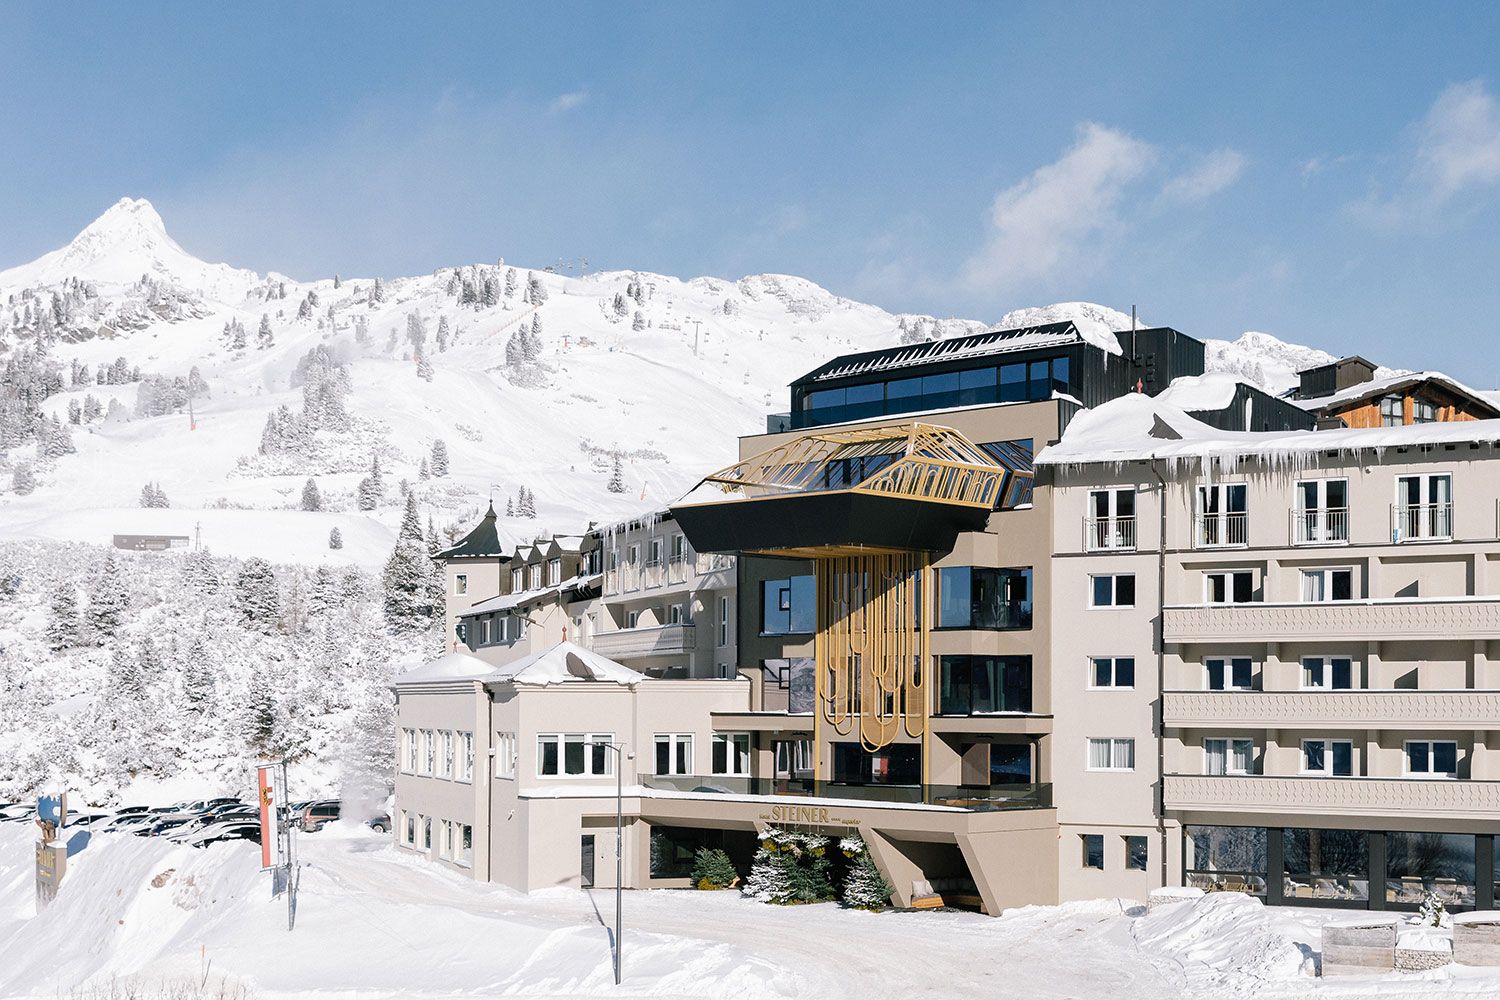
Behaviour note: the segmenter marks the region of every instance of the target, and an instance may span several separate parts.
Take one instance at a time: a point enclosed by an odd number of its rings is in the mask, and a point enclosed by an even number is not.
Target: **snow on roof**
[[[1194,376],[1184,376],[1174,379],[1168,388],[1159,394],[1159,398],[1184,411],[1216,411],[1225,409],[1233,403],[1237,389],[1242,380],[1230,373],[1216,371]]]
[[[1396,427],[1315,431],[1223,431],[1201,422],[1162,398],[1130,393],[1075,416],[1059,442],[1044,449],[1035,460],[1039,466],[1068,466],[1162,459],[1173,462],[1198,459],[1225,466],[1242,457],[1258,457],[1271,462],[1299,465],[1321,452],[1354,452],[1398,447],[1490,441],[1500,443],[1500,419],[1428,423]]]
[[[1490,394],[1474,389],[1443,373],[1434,371],[1422,371],[1393,374],[1351,386],[1326,396],[1292,400],[1298,405],[1306,409],[1315,411],[1337,406],[1424,382],[1434,382],[1460,395],[1467,396],[1500,413],[1500,408]]]
[[[485,681],[547,686],[560,683],[607,682],[630,686],[647,679],[645,675],[569,641],[562,641],[550,648],[489,671]]]
[[[1066,321],[1019,329],[1000,330],[873,351],[842,355],[831,360],[798,379],[793,384],[818,382],[857,375],[905,369],[937,362],[1007,353],[1042,347],[1094,341],[1084,336],[1073,322]],[[1117,342],[1113,354],[1120,350]]]
[[[494,666],[468,653],[451,651],[395,678],[395,686],[433,682],[482,679],[494,672]]]

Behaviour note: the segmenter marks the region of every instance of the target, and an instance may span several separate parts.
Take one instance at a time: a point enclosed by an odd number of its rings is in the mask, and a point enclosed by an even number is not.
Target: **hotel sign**
[[[827,825],[853,827],[860,825],[856,819],[830,816],[829,810],[825,807],[798,805],[777,805],[771,807],[769,813],[761,814],[759,818],[764,821],[775,824]]]

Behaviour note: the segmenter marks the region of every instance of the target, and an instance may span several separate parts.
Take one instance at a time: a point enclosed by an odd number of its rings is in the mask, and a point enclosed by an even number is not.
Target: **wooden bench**
[[[969,909],[986,912],[983,900],[971,880],[960,878],[938,878],[930,880],[913,881],[911,906],[915,909],[935,909],[944,907]]]

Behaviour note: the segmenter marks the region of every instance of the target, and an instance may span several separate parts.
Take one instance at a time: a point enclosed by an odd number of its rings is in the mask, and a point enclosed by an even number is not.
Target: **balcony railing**
[[[1421,816],[1461,819],[1492,819],[1500,809],[1500,782],[1462,779],[1424,779],[1372,777],[1335,777],[1263,775],[1233,776],[1169,774],[1164,777],[1164,802],[1169,810],[1204,812],[1255,813],[1277,812],[1312,815]]]
[[[1349,730],[1392,729],[1459,731],[1489,728],[1500,715],[1500,690],[1389,690],[1341,689],[1289,691],[1169,691],[1164,694],[1163,718],[1165,726],[1185,728]]]
[[[1465,640],[1500,639],[1500,598],[1463,596],[1447,598],[1388,599],[1284,604],[1261,603],[1171,606],[1163,610],[1163,640],[1168,643],[1333,641],[1461,639]]]
[[[1090,517],[1085,519],[1085,547],[1087,551],[1130,551],[1136,549],[1136,519],[1132,516],[1117,516],[1115,517]]]
[[[1315,509],[1295,509],[1291,511],[1291,537],[1293,545],[1325,545],[1346,544],[1349,539],[1349,512],[1347,508],[1319,508]]]
[[[1247,512],[1208,513],[1198,514],[1195,519],[1195,548],[1206,548],[1244,547],[1248,542],[1247,527]]]
[[[1451,502],[1426,504],[1396,504],[1391,506],[1391,537],[1394,542],[1449,540],[1453,537],[1453,507]]]
[[[639,781],[647,787],[660,790],[711,795],[738,795],[833,798],[853,801],[940,806],[975,811],[1052,808],[1052,787],[1050,783],[994,785],[919,785],[834,782],[808,779],[694,775],[642,775]]]
[[[695,626],[691,624],[668,624],[658,626],[644,627],[598,632],[592,637],[592,648],[597,654],[614,658],[637,656],[686,654],[693,651],[696,645]]]

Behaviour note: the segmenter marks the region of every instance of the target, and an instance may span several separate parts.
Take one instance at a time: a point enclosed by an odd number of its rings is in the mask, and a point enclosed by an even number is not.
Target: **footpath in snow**
[[[1415,997],[1500,995],[1500,973],[1451,968],[1425,974],[1327,980],[1314,979],[1320,917],[1316,911],[1269,910],[1254,900],[1225,894],[1152,911],[1111,900],[1018,909],[996,918],[954,913],[863,913],[825,905],[783,908],[754,903],[731,892],[628,892],[622,989],[612,985],[609,931],[613,894],[560,889],[528,895],[469,881],[399,852],[383,836],[337,827],[301,840],[305,864],[297,930],[285,931],[285,904],[271,899],[254,844],[218,844],[204,851],[126,835],[102,835],[73,862],[58,900],[41,916],[32,915],[32,831],[19,824],[0,825],[0,997],[69,997],[81,986],[129,980],[151,987],[201,981],[204,970],[255,997],[441,997],[514,995],[549,997],[860,998],[956,997],[1104,999],[1197,997]]]

